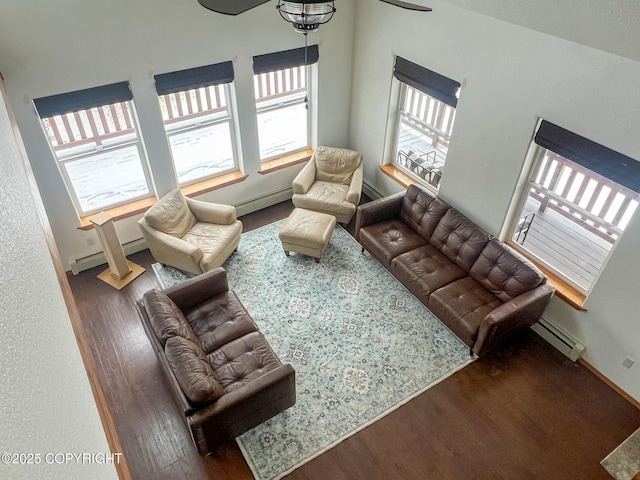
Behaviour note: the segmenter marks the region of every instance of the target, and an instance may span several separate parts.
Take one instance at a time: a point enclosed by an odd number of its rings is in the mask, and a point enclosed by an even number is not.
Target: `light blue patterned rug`
[[[468,348],[368,254],[362,254],[359,245],[339,224],[319,264],[310,257],[299,255],[285,256],[278,235],[281,221],[243,234],[238,251],[225,263],[231,288],[235,291],[281,360],[293,364],[296,371],[297,401],[295,406],[239,437],[237,441],[257,480],[278,479],[382,417],[471,362]],[[166,287],[192,275],[156,264],[153,269]]]

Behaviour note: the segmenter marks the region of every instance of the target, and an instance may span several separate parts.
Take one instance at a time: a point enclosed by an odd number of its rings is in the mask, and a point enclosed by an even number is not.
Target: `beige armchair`
[[[221,266],[224,262],[238,246],[242,231],[242,223],[236,219],[236,207],[200,201],[185,197],[177,188],[167,194],[148,210],[138,223],[149,248],[155,259],[160,262],[195,274],[200,274]]]
[[[337,222],[347,225],[353,216],[359,203],[362,190],[363,172],[363,159],[361,154],[352,150],[321,146],[316,149],[310,160],[294,180],[292,201],[296,207],[332,215],[336,217]]]

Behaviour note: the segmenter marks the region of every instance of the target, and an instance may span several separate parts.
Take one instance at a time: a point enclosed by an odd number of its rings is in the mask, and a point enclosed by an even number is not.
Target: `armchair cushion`
[[[167,340],[165,346],[165,354],[170,365],[180,386],[189,400],[194,403],[199,404],[209,403],[223,396],[225,392],[220,384],[207,360],[204,350],[193,342],[179,336],[174,336]]]
[[[196,224],[197,220],[189,208],[185,198],[182,194],[179,189],[175,189],[161,199],[163,200],[157,203],[148,210],[145,214],[145,218],[147,222],[152,228],[176,237],[181,238]]]
[[[354,172],[358,167],[362,161],[362,155],[357,152],[350,150],[338,148],[320,146],[315,150],[314,155],[316,170],[316,180],[346,185],[350,184]]]

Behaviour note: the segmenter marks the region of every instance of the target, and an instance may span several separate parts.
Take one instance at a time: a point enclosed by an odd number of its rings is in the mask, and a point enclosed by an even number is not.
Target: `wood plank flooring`
[[[572,363],[530,331],[498,354],[477,361],[289,475],[287,479],[564,479],[610,479],[598,462],[640,426],[640,411],[582,366]],[[212,456],[199,457],[162,376],[155,358],[132,303],[147,290],[160,287],[150,266],[154,261],[147,250],[128,257],[148,269],[144,274],[119,292],[96,278],[104,266],[68,278],[81,315],[87,327],[91,349],[133,479],[202,479],[237,480],[254,478],[236,445],[222,448]],[[289,201],[242,218],[245,232],[287,216],[293,207]]]

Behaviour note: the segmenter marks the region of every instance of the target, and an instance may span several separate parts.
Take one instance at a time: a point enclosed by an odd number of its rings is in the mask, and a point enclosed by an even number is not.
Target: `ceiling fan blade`
[[[380,0],[386,3],[406,9],[424,12],[428,12],[432,11],[432,8],[414,4],[410,3],[400,0]]]
[[[198,0],[198,3],[204,7],[215,12],[228,15],[238,15],[260,5],[269,1],[270,0]]]

